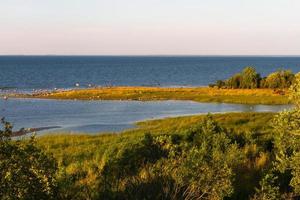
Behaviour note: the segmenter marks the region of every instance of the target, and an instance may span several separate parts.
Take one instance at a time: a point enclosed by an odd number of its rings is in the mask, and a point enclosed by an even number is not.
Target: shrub
[[[55,199],[57,192],[55,176],[56,170],[57,168],[55,160],[51,157],[47,155],[40,149],[36,147],[34,138],[33,137],[28,141],[11,141],[12,130],[12,126],[2,119],[2,123],[4,127],[0,132],[0,195],[1,199]]]
[[[238,165],[240,158],[239,153],[235,144],[231,144],[231,140],[227,136],[226,131],[221,127],[209,116],[186,136],[188,144],[182,144],[183,148],[182,153],[170,159],[166,165],[169,165],[169,174],[175,181],[175,187],[179,193],[176,194],[177,199],[222,199],[231,196],[233,189],[232,183],[234,175],[232,169],[233,167]]]
[[[164,151],[153,141],[153,137],[149,134],[145,134],[145,136],[137,141],[131,142],[124,142],[116,147],[107,150],[103,158],[103,165],[101,169],[99,180],[99,186],[102,193],[99,195],[105,198],[111,198],[121,192],[125,190],[124,185],[133,179],[130,179],[137,175],[144,166],[150,163],[155,163],[159,159],[165,155]]]

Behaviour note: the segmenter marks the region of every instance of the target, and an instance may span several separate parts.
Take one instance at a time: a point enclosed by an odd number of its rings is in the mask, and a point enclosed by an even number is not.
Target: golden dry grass
[[[256,104],[288,104],[289,102],[287,95],[278,94],[278,93],[271,89],[220,89],[204,87],[194,88],[172,88],[150,87],[98,87],[100,88],[84,89],[77,89],[66,91],[58,91],[50,93],[42,93],[24,96],[27,97],[53,99],[86,100],[137,100],[141,101],[164,100],[190,100],[200,102],[216,102],[233,103]]]

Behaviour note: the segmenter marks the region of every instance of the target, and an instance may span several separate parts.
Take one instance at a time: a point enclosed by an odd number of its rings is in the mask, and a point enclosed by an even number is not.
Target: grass
[[[194,88],[172,88],[150,87],[102,87],[104,88],[80,89],[65,91],[57,91],[49,93],[41,93],[30,95],[22,95],[21,97],[41,98],[48,99],[73,100],[136,100],[141,101],[164,100],[190,100],[198,102],[217,102],[230,103],[253,104],[272,104],[277,105],[290,103],[286,95],[279,94],[271,89],[220,89],[204,87]]]
[[[237,113],[215,114],[212,115],[215,120],[221,125],[229,129],[234,129],[234,131],[260,131],[268,129],[268,123],[274,115],[274,113],[267,112],[263,113],[256,113],[254,112],[246,113]],[[187,129],[196,124],[200,123],[206,115],[197,115],[199,116],[194,116],[180,117],[170,118],[155,120],[151,120],[137,123],[138,127],[137,131],[138,130],[148,131],[156,133],[158,132],[173,133],[179,133]]]
[[[66,167],[71,166],[75,164],[80,166],[86,164],[87,169],[94,164],[99,163],[104,152],[109,147],[122,143],[125,141],[134,140],[142,136],[146,133],[150,133],[155,135],[164,134],[181,134],[201,122],[206,115],[201,115],[199,116],[194,116],[170,118],[158,120],[154,120],[142,122],[139,122],[137,128],[125,131],[119,134],[113,134],[87,135],[86,133],[74,135],[68,134],[57,134],[38,137],[37,141],[40,146],[47,151],[53,154],[60,164]],[[226,114],[217,114],[213,115],[214,119],[226,128],[239,132],[249,132],[253,131],[260,132],[263,134],[268,132],[269,128],[268,123],[275,113],[228,113]]]
[[[80,195],[85,190],[79,190],[77,186],[89,188],[88,191],[92,191],[97,181],[97,176],[99,173],[99,169],[105,161],[108,152],[116,147],[121,147],[128,144],[139,142],[146,132],[156,136],[163,135],[172,135],[174,134],[184,136],[204,119],[205,115],[189,116],[146,121],[137,123],[137,128],[118,133],[103,134],[95,135],[87,135],[85,132],[79,135],[63,134],[55,134],[42,136],[37,138],[37,144],[48,153],[51,153],[58,162],[59,175],[58,178],[61,183],[68,183],[68,179],[76,182],[67,187],[69,192],[73,194],[78,191]],[[243,197],[253,192],[258,183],[262,171],[267,164],[270,157],[268,153],[264,151],[264,148],[272,136],[271,129],[269,123],[275,113],[228,113],[224,114],[214,114],[213,117],[218,123],[229,130],[230,137],[238,139],[248,137],[253,138],[254,144],[250,144],[240,148],[241,152],[249,157],[235,171],[237,178],[234,183],[235,191],[234,196],[230,199],[247,199]]]

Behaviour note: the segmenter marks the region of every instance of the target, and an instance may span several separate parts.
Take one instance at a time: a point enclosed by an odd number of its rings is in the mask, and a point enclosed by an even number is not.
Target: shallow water
[[[118,131],[134,127],[134,122],[152,119],[188,115],[202,114],[206,113],[241,112],[262,112],[266,111],[277,112],[290,107],[287,105],[277,106],[279,105],[248,105],[236,104],[214,103],[198,103],[190,101],[152,101],[148,102],[132,101],[72,101],[52,100],[30,99],[10,99],[8,100],[0,100],[0,117],[5,117],[7,121],[12,122],[15,130],[22,128],[32,128],[41,127],[60,126],[61,128],[50,130],[54,131],[72,132],[76,133],[81,132],[93,133],[111,131]]]

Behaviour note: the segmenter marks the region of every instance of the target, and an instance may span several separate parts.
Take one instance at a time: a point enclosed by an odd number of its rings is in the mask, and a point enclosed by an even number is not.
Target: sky
[[[300,0],[41,0],[0,0],[0,55],[300,55]]]

